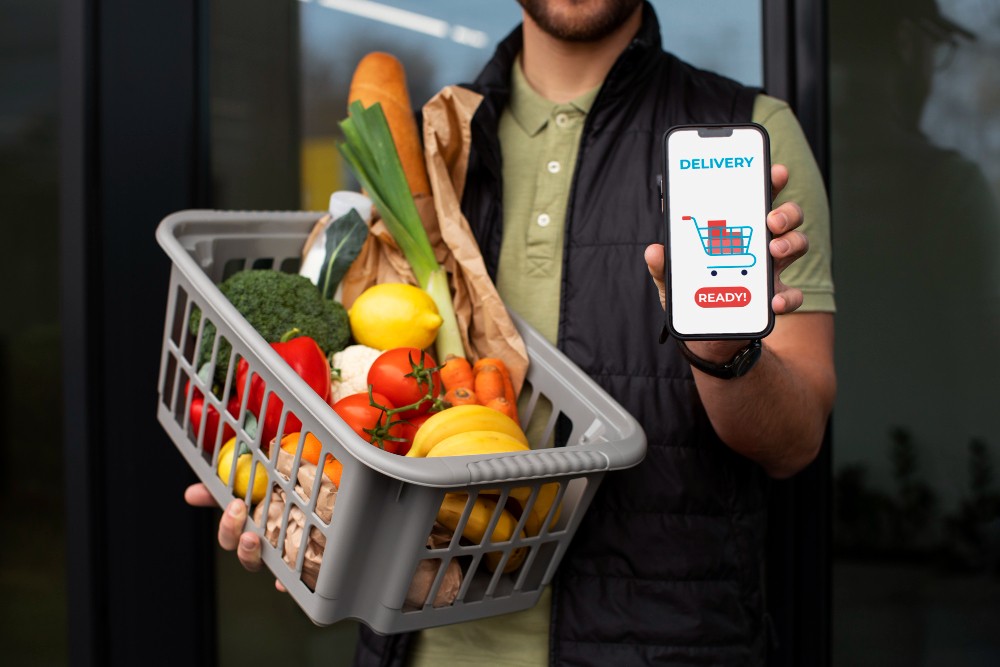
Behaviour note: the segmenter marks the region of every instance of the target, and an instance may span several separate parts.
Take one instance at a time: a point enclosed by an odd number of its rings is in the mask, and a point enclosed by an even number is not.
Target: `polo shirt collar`
[[[557,104],[543,97],[534,90],[526,80],[521,67],[521,59],[519,54],[511,70],[511,94],[508,108],[514,119],[529,136],[534,136],[542,130],[555,111],[574,109],[586,115],[591,109],[600,87],[598,86],[565,104]]]

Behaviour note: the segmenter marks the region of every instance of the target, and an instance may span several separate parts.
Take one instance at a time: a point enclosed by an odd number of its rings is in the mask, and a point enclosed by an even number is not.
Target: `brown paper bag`
[[[302,580],[314,591],[325,545],[325,536],[318,530],[312,529],[308,538],[303,561]],[[306,523],[306,516],[297,506],[293,506],[289,512],[288,524],[284,541],[283,560],[294,569]],[[277,546],[286,499],[284,491],[277,487],[272,493],[264,528],[264,538],[273,546]],[[330,523],[336,499],[337,488],[329,478],[324,475],[321,480],[316,506],[316,513],[325,522]],[[316,466],[306,461],[301,461],[296,477],[296,493],[306,501],[310,499],[317,471]],[[292,464],[294,460],[294,455],[280,448],[275,468],[286,480],[290,478]],[[264,503],[259,503],[255,510],[254,521],[261,526]]]
[[[441,566],[441,559],[421,559],[419,563],[406,597],[405,604],[407,608],[422,608],[426,602],[431,588]],[[433,601],[433,608],[441,607],[450,605],[456,598],[462,583],[462,571],[458,562],[452,558],[449,562]],[[431,549],[446,548],[452,539],[452,532],[440,524],[435,523],[426,546]]]
[[[483,97],[460,87],[447,87],[437,94],[423,108],[425,158],[434,198],[416,197],[416,205],[439,263],[449,272],[455,310],[467,356],[472,361],[488,356],[501,358],[510,370],[515,390],[520,391],[528,365],[528,356],[523,342],[508,314],[487,271],[480,250],[467,221],[460,211],[470,147],[471,118]],[[364,289],[381,282],[401,282],[416,284],[412,271],[382,221],[377,219],[372,223],[367,241],[342,282],[344,306],[349,308]]]

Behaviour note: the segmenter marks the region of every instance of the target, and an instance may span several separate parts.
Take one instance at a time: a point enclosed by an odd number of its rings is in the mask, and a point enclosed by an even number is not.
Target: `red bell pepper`
[[[331,387],[331,371],[327,357],[313,338],[304,336],[287,339],[293,329],[279,342],[271,343],[272,347],[324,400],[328,399]],[[262,430],[260,442],[266,450],[276,436],[283,406],[283,402],[275,395],[271,395],[267,402],[266,415],[260,414],[264,399],[268,392],[264,380],[254,372],[250,381],[247,409],[257,417],[258,429]],[[249,364],[242,357],[238,363],[236,374],[237,392],[240,402],[247,387],[246,378],[249,371]],[[283,433],[299,432],[302,427],[301,421],[290,412],[286,418]]]
[[[206,453],[210,454],[214,452],[220,419],[219,411],[209,403],[206,414],[205,398],[202,392],[194,387],[189,412],[189,419],[193,432],[193,437],[196,443],[203,416],[206,418],[205,431],[203,438],[203,448]],[[240,401],[236,395],[232,395],[227,406],[227,411],[235,419],[239,413],[240,407]],[[219,442],[225,443],[235,435],[235,430],[226,422],[223,427],[223,432]],[[190,381],[185,387],[185,393],[191,391]]]

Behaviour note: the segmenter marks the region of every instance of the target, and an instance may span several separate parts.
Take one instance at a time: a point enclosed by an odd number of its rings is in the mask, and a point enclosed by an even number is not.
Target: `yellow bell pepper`
[[[238,455],[236,473],[233,488],[233,492],[236,497],[245,498],[250,479],[251,466],[253,455],[247,451]],[[217,473],[219,477],[224,483],[228,485],[232,468],[234,449],[238,440],[234,437],[225,443],[219,453]],[[264,498],[268,488],[268,478],[266,469],[261,463],[257,462],[254,477],[251,504],[259,502]]]

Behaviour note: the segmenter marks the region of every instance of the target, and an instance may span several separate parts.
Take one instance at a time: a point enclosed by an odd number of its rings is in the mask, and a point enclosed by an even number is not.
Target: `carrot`
[[[510,374],[505,367],[502,373],[504,384],[504,396],[506,400],[510,405],[514,420],[518,422],[517,413],[517,397],[514,390]]]
[[[479,404],[477,396],[471,389],[463,387],[455,387],[457,388],[448,389],[444,396],[444,400],[452,406],[463,405],[472,405]]]
[[[482,357],[473,366],[473,372],[478,373],[483,367],[492,365],[498,368],[502,372],[506,372],[507,370],[506,366],[500,358],[490,357]]]
[[[485,406],[496,410],[506,415],[515,421],[519,420],[518,419],[515,405],[507,400],[504,396],[499,396],[485,403]]]
[[[458,389],[474,390],[474,380],[473,369],[468,359],[462,357],[452,356],[445,363],[440,372],[440,377],[442,382],[447,390]]]
[[[511,407],[509,408],[513,413],[513,417],[517,422],[517,397],[514,390],[509,370],[501,359],[497,358],[483,357],[472,366],[476,379],[476,392],[480,402],[486,405],[489,401],[498,396],[503,396]],[[491,393],[484,395],[479,388],[479,373],[494,367],[502,383],[501,391],[490,388]],[[491,383],[495,380],[489,379],[483,381]]]
[[[431,194],[424,158],[422,143],[408,91],[404,66],[394,55],[382,52],[372,52],[363,57],[356,67],[350,86],[348,104],[359,100],[365,108],[380,102],[412,194],[416,196]]]
[[[475,375],[475,379],[474,390],[481,403],[485,405],[490,401],[498,397],[505,397],[505,393],[503,375],[499,368],[492,364],[487,364],[480,367],[479,371]]]

